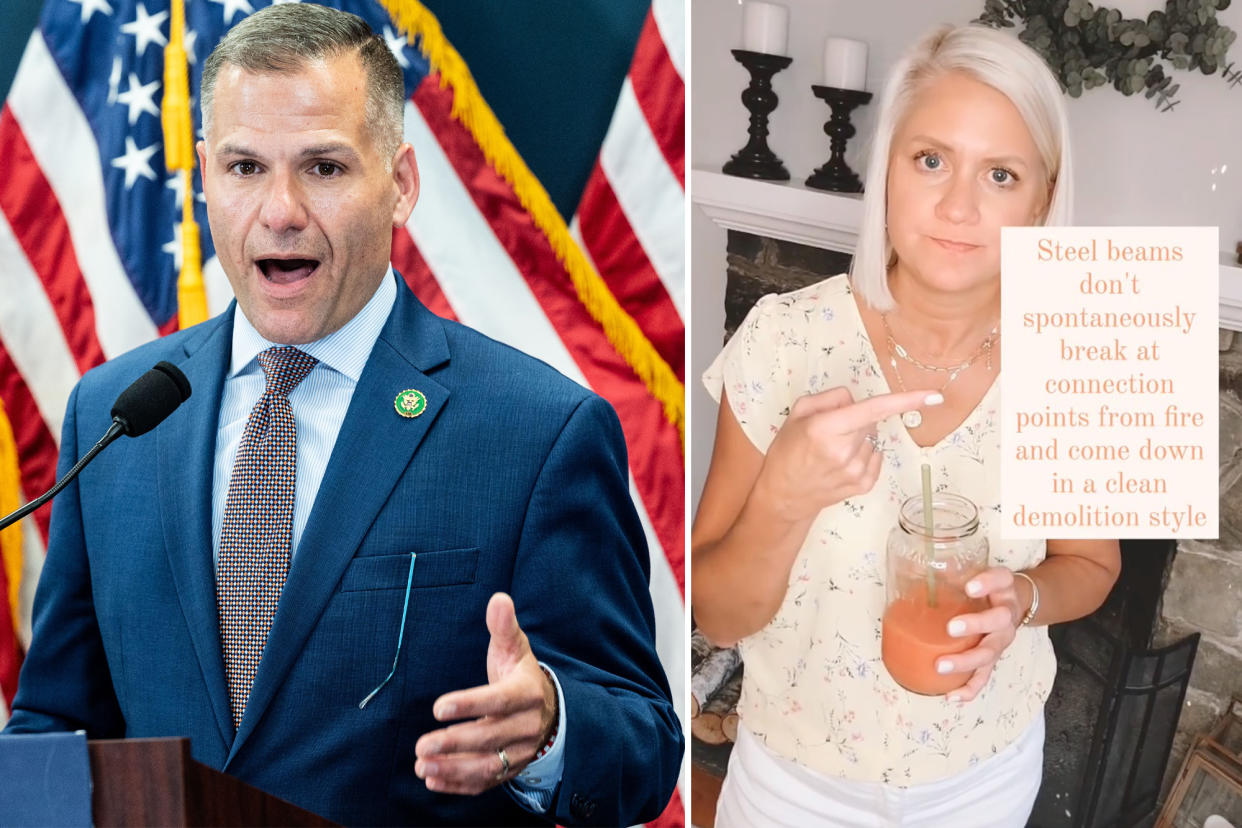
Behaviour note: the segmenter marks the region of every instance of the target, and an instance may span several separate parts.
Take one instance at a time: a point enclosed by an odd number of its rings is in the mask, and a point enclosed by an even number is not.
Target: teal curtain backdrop
[[[574,212],[595,160],[650,3],[644,0],[423,0],[425,6],[436,14],[448,39],[464,57],[481,89],[519,152],[546,188],[567,222]],[[42,0],[3,0],[3,21],[0,25],[0,96],[6,95],[26,42],[37,21]]]

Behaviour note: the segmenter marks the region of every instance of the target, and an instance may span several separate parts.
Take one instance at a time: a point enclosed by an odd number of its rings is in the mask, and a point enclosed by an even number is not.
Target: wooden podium
[[[88,748],[93,784],[91,802],[95,826],[106,826],[331,826],[336,824],[191,759],[189,739],[181,738],[88,741]]]

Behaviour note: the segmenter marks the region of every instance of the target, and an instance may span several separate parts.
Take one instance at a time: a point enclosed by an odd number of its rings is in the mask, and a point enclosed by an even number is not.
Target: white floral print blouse
[[[885,546],[903,500],[921,490],[921,463],[932,465],[934,488],[962,494],[979,506],[981,530],[989,540],[991,564],[1018,570],[1033,567],[1045,557],[1044,541],[1003,540],[999,531],[999,382],[995,382],[977,407],[955,431],[933,447],[918,447],[897,416],[878,424],[878,449],[884,452],[883,471],[872,491],[821,511],[793,563],[783,604],[767,626],[739,643],[745,667],[739,713],[746,727],[775,752],[826,775],[909,787],[952,776],[1012,744],[1042,711],[1055,675],[1055,660],[1045,626],[1021,628],[977,699],[960,704],[910,693],[895,683],[881,661],[881,620],[885,599]],[[788,294],[763,296],[702,378],[718,402],[723,386],[735,417],[752,443],[765,453],[797,397],[844,385],[856,399],[890,392],[844,274]]]

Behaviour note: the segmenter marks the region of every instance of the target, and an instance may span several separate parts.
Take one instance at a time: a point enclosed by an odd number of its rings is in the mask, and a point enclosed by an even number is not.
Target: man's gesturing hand
[[[476,795],[510,778],[532,761],[553,730],[558,717],[556,688],[538,664],[517,621],[512,599],[502,592],[492,595],[485,615],[490,637],[487,658],[488,684],[445,694],[435,701],[433,713],[439,721],[470,719],[423,735],[416,744],[415,772],[432,791]],[[510,764],[506,772],[499,753],[502,749]]]

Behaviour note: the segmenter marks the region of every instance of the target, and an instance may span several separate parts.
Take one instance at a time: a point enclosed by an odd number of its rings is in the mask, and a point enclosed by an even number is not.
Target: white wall
[[[1220,76],[1174,71],[1181,102],[1173,112],[1161,113],[1141,95],[1127,97],[1105,86],[1068,100],[1074,151],[1077,223],[1108,225],[1218,225],[1223,249],[1232,250],[1242,239],[1242,85],[1230,89]],[[770,146],[799,183],[829,158],[828,140],[821,129],[829,114],[828,106],[814,96],[809,86],[821,82],[823,42],[830,35],[864,40],[869,46],[867,90],[876,93],[899,54],[924,31],[939,22],[965,23],[979,15],[984,0],[776,0],[789,8],[789,50],[793,65],[775,76],[773,84],[781,103],[771,116]],[[749,76],[728,51],[741,45],[741,7],[738,0],[692,0],[691,164],[694,168],[716,170],[746,143],[747,114],[739,98]],[[724,235],[696,206],[693,210],[691,251],[692,329],[690,372],[692,419],[691,463],[692,509],[697,504],[714,434],[715,406],[700,387],[698,378],[718,350],[723,327]],[[852,140],[845,160],[862,175],[861,152],[873,126],[874,106],[855,109],[853,121],[859,134]],[[1107,4],[1135,17],[1164,6],[1164,0],[1113,0]],[[1242,3],[1235,2],[1218,19],[1242,33]],[[1230,56],[1242,69],[1242,38],[1231,47]]]
[[[711,453],[718,410],[717,405],[704,389],[700,377],[723,344],[726,243],[726,231],[707,218],[701,209],[692,210],[691,225],[691,253],[694,272],[693,281],[689,374],[687,378],[690,428],[688,442],[690,460],[691,510],[696,510]]]

